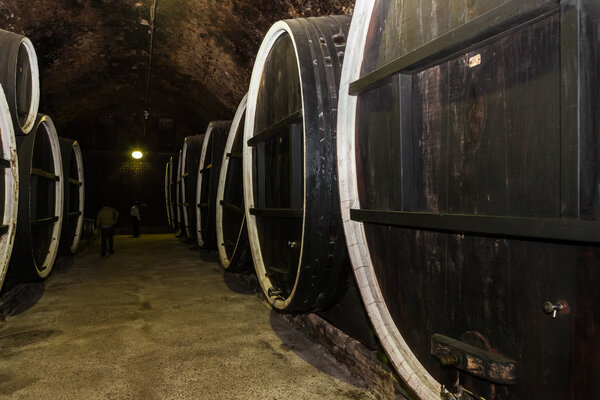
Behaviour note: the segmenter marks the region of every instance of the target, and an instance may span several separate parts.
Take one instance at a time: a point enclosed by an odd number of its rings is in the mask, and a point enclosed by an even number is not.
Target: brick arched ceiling
[[[27,35],[35,45],[39,60],[42,90],[41,111],[52,116],[62,136],[81,139],[98,124],[99,119],[119,116],[119,121],[129,121],[131,136],[140,136],[146,107],[154,119],[171,119],[191,133],[201,133],[210,120],[231,118],[240,99],[246,91],[255,55],[264,35],[272,23],[280,19],[333,14],[351,13],[354,0],[310,1],[286,0],[5,0],[0,3],[0,28]],[[150,89],[148,93],[148,66],[151,58]]]

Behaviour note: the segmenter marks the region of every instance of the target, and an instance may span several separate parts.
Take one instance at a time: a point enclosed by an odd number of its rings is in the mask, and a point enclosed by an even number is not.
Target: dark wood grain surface
[[[363,209],[467,215],[597,220],[599,211],[599,163],[600,159],[598,95],[600,69],[598,56],[600,7],[595,1],[564,2],[556,9],[497,36],[485,40],[414,73],[394,75],[378,87],[359,95],[356,131],[356,150],[360,204]],[[600,390],[600,375],[593,366],[598,358],[600,317],[592,311],[598,309],[600,247],[552,240],[516,239],[493,234],[481,236],[387,226],[382,222],[364,224],[368,247],[385,301],[398,328],[421,363],[437,380],[451,388],[458,381],[487,399],[581,399],[598,397]],[[399,0],[391,3],[377,1],[369,30],[362,72],[363,76],[505,2]],[[468,342],[475,331],[487,348],[519,362],[519,377],[515,385],[496,385],[444,366],[430,354],[430,335],[437,333]],[[554,319],[542,310],[545,300],[569,305]],[[529,5],[543,4],[532,0]]]

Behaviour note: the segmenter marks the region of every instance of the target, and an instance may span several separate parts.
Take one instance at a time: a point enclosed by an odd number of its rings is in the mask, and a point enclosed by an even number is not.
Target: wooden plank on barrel
[[[492,38],[496,35],[507,31],[525,22],[530,22],[534,19],[541,17],[550,12],[557,12],[559,4],[557,0],[547,0],[541,4],[535,1],[512,0],[458,27],[453,30],[430,41],[418,48],[403,55],[397,59],[350,84],[349,95],[357,95],[376,88],[387,83],[392,75],[400,73],[413,73],[426,68],[430,64],[451,56],[459,51],[464,51],[473,45],[480,46],[484,41]]]

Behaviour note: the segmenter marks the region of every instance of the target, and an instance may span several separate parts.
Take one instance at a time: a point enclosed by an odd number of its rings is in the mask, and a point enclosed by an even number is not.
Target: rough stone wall
[[[147,153],[141,160],[135,160],[127,153],[88,151],[84,159],[86,189],[85,218],[95,218],[103,202],[107,201],[120,212],[119,223],[117,227],[118,232],[131,233],[131,219],[129,213],[130,208],[136,200],[142,202],[141,216],[142,220],[142,232],[149,230],[168,231],[164,187],[165,166],[170,157],[169,153]]]
[[[0,5],[0,28],[24,34],[32,40],[38,54],[42,94],[40,111],[52,116],[60,135],[81,141],[89,176],[103,177],[118,174],[123,163],[120,157],[133,147],[141,147],[152,152],[177,152],[186,135],[203,133],[208,123],[213,120],[231,119],[239,102],[247,89],[254,59],[264,35],[272,24],[280,19],[350,13],[355,2],[351,0],[134,0],[1,0]],[[94,208],[96,199],[104,195],[88,180],[88,211]],[[156,178],[153,169],[142,170],[137,179],[149,182]],[[114,153],[103,163],[96,163],[96,150]],[[136,196],[125,194],[128,187],[123,187],[121,195],[127,205]],[[156,208],[156,224],[164,220]],[[147,122],[143,119],[146,108],[151,113]],[[171,121],[172,129],[165,128],[165,121]],[[150,52],[152,61],[149,75]]]
[[[115,0],[3,0],[0,4],[0,28],[22,33],[30,37],[36,47],[40,64],[42,95],[41,111],[52,115],[60,131],[72,136],[74,131],[81,136],[102,115],[119,113],[134,116],[140,126],[144,124],[143,112],[146,108],[157,118],[169,118],[180,121],[192,130],[197,126],[205,126],[210,120],[230,119],[247,88],[255,55],[266,31],[277,20],[289,18],[350,13],[354,2],[350,0],[316,1],[276,0],[142,0],[135,1]],[[147,75],[152,38],[152,68]],[[150,77],[150,94],[148,98],[147,85]]]

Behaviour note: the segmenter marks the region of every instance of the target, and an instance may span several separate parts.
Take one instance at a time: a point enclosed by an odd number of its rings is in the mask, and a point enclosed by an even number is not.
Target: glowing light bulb
[[[141,159],[143,157],[143,153],[141,151],[137,150],[135,151],[133,151],[131,155],[134,159]]]

